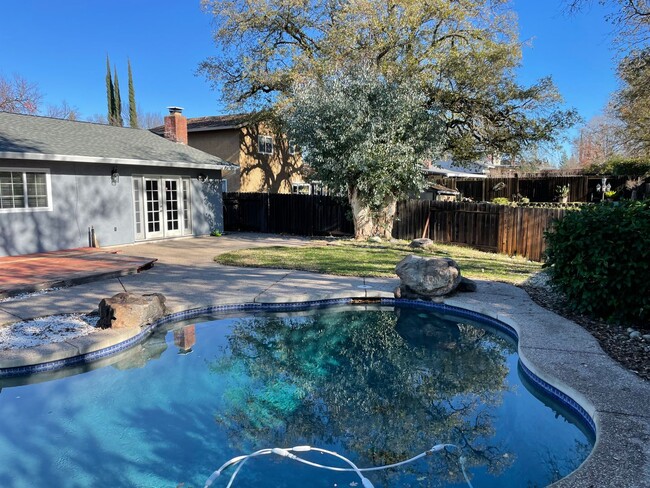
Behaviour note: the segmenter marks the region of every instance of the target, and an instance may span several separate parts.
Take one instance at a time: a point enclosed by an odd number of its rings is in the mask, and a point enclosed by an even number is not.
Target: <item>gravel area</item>
[[[64,341],[76,337],[87,335],[97,330],[96,326],[99,316],[71,314],[46,317],[32,320],[17,322],[0,328],[0,350],[28,348],[40,345]]]
[[[650,381],[650,340],[644,339],[642,336],[650,334],[650,330],[636,329],[624,324],[612,324],[602,320],[573,312],[564,296],[551,288],[549,278],[546,272],[542,271],[520,285],[536,303],[579,324],[595,337],[604,351],[613,359],[643,379]]]

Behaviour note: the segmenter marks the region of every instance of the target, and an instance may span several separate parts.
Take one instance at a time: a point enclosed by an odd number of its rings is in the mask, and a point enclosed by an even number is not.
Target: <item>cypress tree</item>
[[[127,59],[128,65],[128,87],[129,109],[129,126],[133,128],[139,128],[137,116],[137,108],[135,99],[135,95],[131,67],[129,59]]]
[[[114,68],[114,94],[115,92],[114,100],[115,118],[116,122],[115,125],[118,126],[123,127],[122,108],[120,92],[119,87],[118,74],[115,66]]]
[[[107,54],[106,63],[107,63],[106,80],[107,103],[108,109],[107,114],[107,118],[109,125],[116,125],[115,122],[115,95],[114,88],[111,76],[110,63],[108,55]]]

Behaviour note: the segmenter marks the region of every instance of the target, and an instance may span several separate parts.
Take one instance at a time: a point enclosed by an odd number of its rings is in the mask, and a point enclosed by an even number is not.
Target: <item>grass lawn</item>
[[[505,255],[479,251],[466,247],[437,244],[430,250],[415,250],[408,247],[408,242],[390,243],[370,243],[347,240],[341,240],[331,243],[317,241],[302,247],[291,247],[275,246],[229,252],[215,257],[215,261],[221,264],[234,266],[291,269],[336,275],[370,277],[393,277],[396,264],[407,255],[450,257],[460,265],[462,275],[471,278],[499,281],[515,284],[523,282],[530,276],[541,269],[541,263],[532,262],[519,258],[511,258]]]

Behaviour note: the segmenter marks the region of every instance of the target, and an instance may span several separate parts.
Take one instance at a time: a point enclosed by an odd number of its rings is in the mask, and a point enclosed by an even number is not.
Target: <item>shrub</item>
[[[581,313],[587,313],[613,320],[625,320],[635,322],[647,322],[650,316],[650,201],[584,206],[580,211],[567,213],[545,236],[547,243],[547,253],[545,266],[549,267],[553,285],[565,294],[574,309]]]
[[[613,158],[603,163],[595,163],[589,166],[586,170],[588,173],[605,174],[610,174],[614,176],[642,176],[650,174],[650,160],[642,158]]]
[[[510,203],[511,203],[509,199],[505,197],[496,197],[492,199],[491,202],[492,203],[499,205],[510,205]]]

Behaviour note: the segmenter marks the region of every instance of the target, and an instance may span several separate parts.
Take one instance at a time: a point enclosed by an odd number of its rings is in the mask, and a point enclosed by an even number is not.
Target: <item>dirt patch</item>
[[[628,330],[630,326],[623,324],[612,324],[602,320],[576,313],[571,310],[565,297],[551,288],[546,273],[539,273],[521,286],[537,304],[579,324],[594,336],[598,341],[602,349],[613,359],[632,372],[644,379],[650,381],[650,342],[639,338],[630,338]],[[649,334],[650,332],[641,330],[641,334]]]

